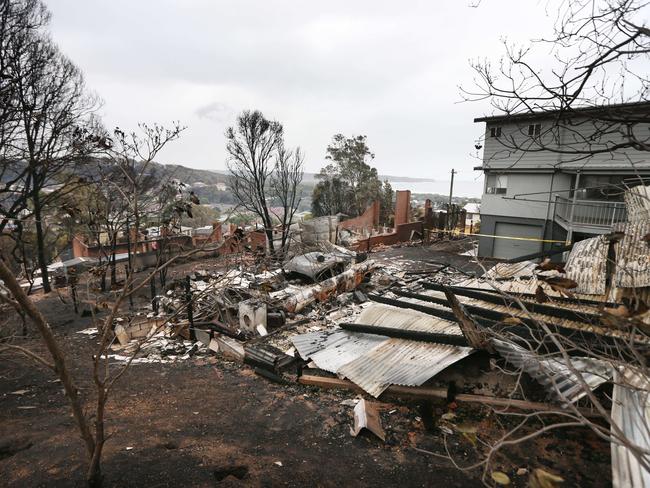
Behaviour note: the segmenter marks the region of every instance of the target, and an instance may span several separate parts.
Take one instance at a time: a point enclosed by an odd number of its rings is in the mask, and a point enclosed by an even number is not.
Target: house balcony
[[[567,231],[595,234],[608,233],[614,223],[627,221],[627,212],[624,202],[603,201],[593,200],[576,200],[574,205],[573,199],[557,196],[555,204],[555,221]]]

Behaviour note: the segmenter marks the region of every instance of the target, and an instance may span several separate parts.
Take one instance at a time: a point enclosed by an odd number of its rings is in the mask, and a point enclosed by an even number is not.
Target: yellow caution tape
[[[444,232],[459,236],[461,235],[466,236],[474,236],[487,237],[491,238],[516,240],[531,241],[547,243],[559,243],[566,244],[566,241],[554,240],[543,239],[523,237],[500,236],[484,234],[476,233],[468,233],[462,232],[457,229],[452,230],[448,230],[430,229],[429,232]]]

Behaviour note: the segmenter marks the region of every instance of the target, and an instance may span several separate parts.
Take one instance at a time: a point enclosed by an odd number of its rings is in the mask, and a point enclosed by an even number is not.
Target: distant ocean
[[[441,181],[427,182],[391,182],[391,185],[394,190],[409,190],[413,193],[435,193],[445,195],[449,195],[450,181],[439,180]],[[454,184],[453,195],[455,196],[480,198],[483,191],[483,177],[476,180],[454,180]]]

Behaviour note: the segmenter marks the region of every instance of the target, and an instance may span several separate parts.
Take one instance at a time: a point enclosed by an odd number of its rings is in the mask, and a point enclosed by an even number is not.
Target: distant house
[[[496,237],[479,237],[479,257],[512,258],[537,252],[560,244],[547,241],[572,242],[609,232],[612,224],[627,220],[622,188],[650,182],[650,152],[630,148],[616,149],[616,144],[623,142],[626,131],[633,131],[641,146],[650,144],[649,124],[643,121],[650,120],[650,102],[571,110],[569,115],[551,111],[504,116],[480,117],[473,121],[485,123],[483,165],[475,169],[483,171],[485,183],[480,212],[482,233]],[[622,115],[639,122],[628,127],[621,120]]]
[[[476,203],[467,203],[464,207],[466,214],[466,227],[475,227],[480,221],[480,204]]]
[[[216,189],[219,191],[226,191],[228,190],[228,186],[223,182],[219,182],[215,184]]]

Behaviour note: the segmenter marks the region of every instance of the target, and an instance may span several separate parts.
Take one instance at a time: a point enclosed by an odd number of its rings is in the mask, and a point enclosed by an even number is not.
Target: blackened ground
[[[107,416],[111,436],[105,451],[104,470],[107,486],[213,486],[217,484],[255,486],[427,486],[434,482],[457,487],[479,485],[452,467],[436,467],[431,457],[409,450],[407,430],[397,433],[388,426],[389,446],[370,436],[351,438],[352,407],[339,404],[342,399],[351,396],[300,387],[271,384],[236,364],[213,358],[196,358],[183,363],[169,364],[142,364],[133,366],[114,393]],[[51,374],[20,358],[2,364],[0,391],[3,407],[0,414],[0,438],[5,446],[19,448],[0,461],[3,486],[78,486],[83,482],[84,452],[60,384]],[[68,336],[67,348],[74,351],[75,372],[84,393],[92,394],[85,368],[93,341],[83,337]],[[402,419],[417,430],[422,427],[412,414]],[[404,416],[403,411],[391,415]]]

